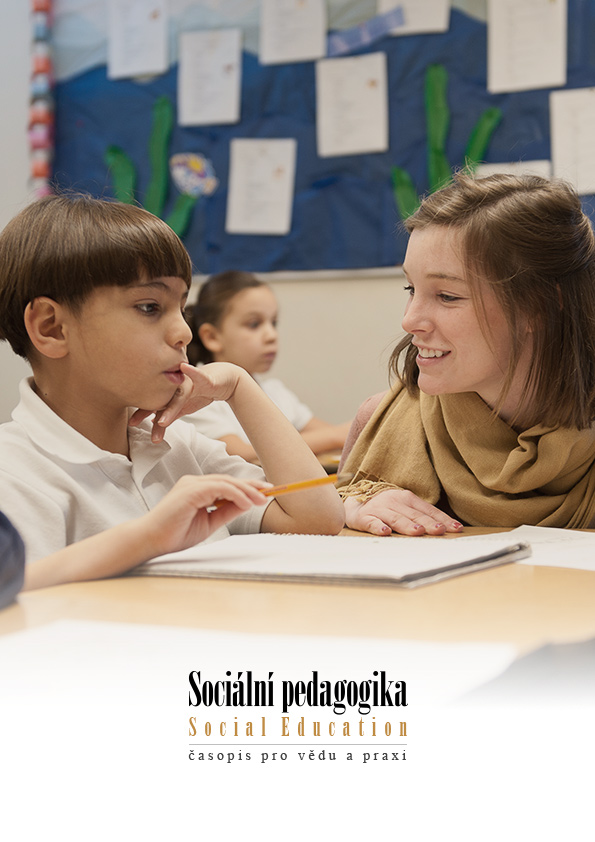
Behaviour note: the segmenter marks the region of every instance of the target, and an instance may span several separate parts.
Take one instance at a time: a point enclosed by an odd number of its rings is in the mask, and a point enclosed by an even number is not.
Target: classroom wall
[[[388,359],[397,339],[402,336],[401,319],[407,296],[404,290],[405,278],[397,267],[389,272],[369,272],[347,277],[279,281],[271,283],[280,303],[280,354],[272,373],[284,380],[322,418],[337,423],[352,418],[361,402],[370,395],[388,388]]]
[[[271,374],[281,378],[321,417],[336,422],[350,418],[364,397],[387,387],[386,360],[395,338],[399,333],[400,317],[405,299],[398,273],[384,271],[348,275],[325,273],[303,280],[294,275],[273,277],[272,283],[281,305],[281,354]],[[0,144],[1,189],[0,198],[0,229],[29,201],[27,127],[29,90],[30,48],[29,2],[18,0],[14,3],[0,2],[0,78],[9,81],[0,86],[0,110],[2,125]],[[7,421],[18,400],[18,381],[31,371],[26,363],[15,356],[6,343],[0,343],[0,422]]]

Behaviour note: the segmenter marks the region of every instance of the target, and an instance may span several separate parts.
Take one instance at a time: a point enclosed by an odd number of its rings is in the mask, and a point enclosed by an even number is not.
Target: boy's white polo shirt
[[[218,473],[244,478],[263,479],[264,475],[259,467],[227,454],[224,445],[202,436],[190,425],[177,420],[166,430],[166,441],[156,444],[151,443],[149,420],[140,427],[129,429],[130,458],[102,450],[71,427],[50,409],[33,391],[31,378],[20,383],[20,402],[12,414],[13,421],[0,425],[0,507],[20,532],[25,543],[28,561],[34,560],[120,523],[141,516],[154,507],[182,476]],[[214,533],[209,541],[233,534],[259,532],[265,506],[252,508]]]

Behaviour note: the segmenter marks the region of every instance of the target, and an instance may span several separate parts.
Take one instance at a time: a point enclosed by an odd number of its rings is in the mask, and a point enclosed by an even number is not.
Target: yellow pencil
[[[333,474],[318,478],[294,482],[275,486],[270,488],[260,489],[264,496],[277,496],[283,494],[290,493],[322,485],[333,484],[337,482],[339,478],[337,474]]]
[[[351,475],[347,474],[332,474],[319,478],[300,481],[274,486],[273,487],[260,489],[261,493],[265,496],[276,496],[328,484],[332,484],[349,479]],[[221,500],[216,502],[212,508],[219,508],[228,501]]]

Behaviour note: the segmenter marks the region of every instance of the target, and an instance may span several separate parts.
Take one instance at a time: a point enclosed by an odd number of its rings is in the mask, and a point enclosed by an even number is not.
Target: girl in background
[[[300,433],[313,452],[318,453],[342,449],[350,424],[333,425],[314,417],[312,411],[305,405],[278,379],[259,377],[268,372],[274,363],[278,350],[278,308],[273,290],[249,272],[228,271],[210,277],[201,287],[196,305],[189,309],[193,340],[188,349],[190,363],[231,362],[242,367],[254,378]],[[250,462],[257,457],[244,431],[226,402],[215,402],[184,419],[205,435],[224,442],[229,453],[241,456]]]

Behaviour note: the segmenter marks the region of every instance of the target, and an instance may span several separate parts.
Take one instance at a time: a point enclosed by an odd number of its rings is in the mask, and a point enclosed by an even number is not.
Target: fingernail
[[[462,529],[463,527],[464,526],[460,523],[456,521],[453,521],[451,525],[453,528],[458,529]]]
[[[166,426],[169,422],[169,416],[161,416],[157,422],[159,426]]]

